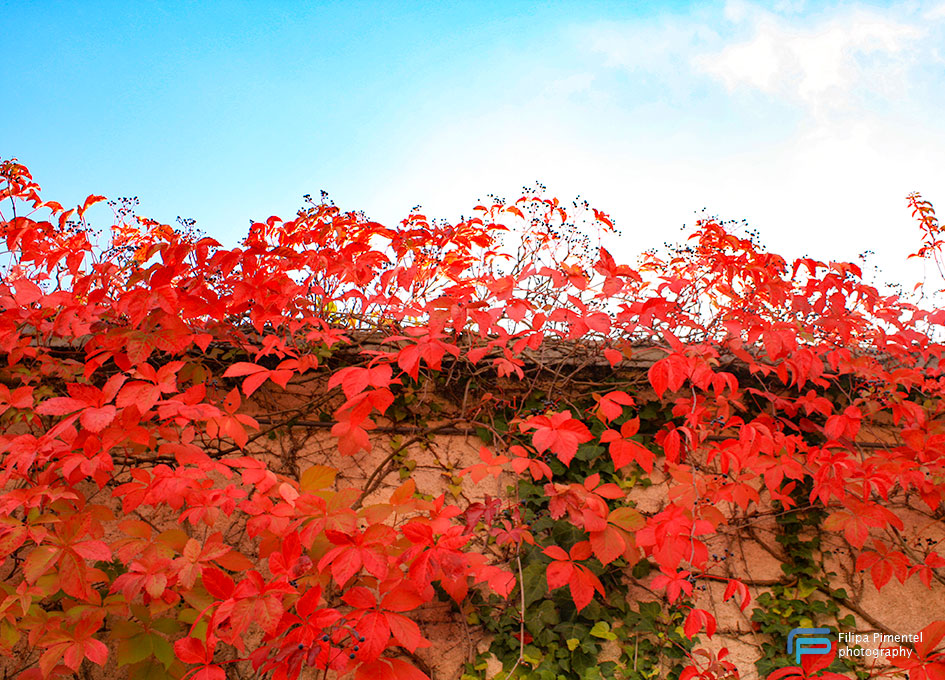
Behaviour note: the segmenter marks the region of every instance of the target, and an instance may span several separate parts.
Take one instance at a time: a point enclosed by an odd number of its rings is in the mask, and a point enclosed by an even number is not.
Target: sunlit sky
[[[513,199],[538,180],[564,200],[580,195],[616,218],[623,235],[607,247],[630,262],[641,250],[681,236],[679,228],[704,214],[748,222],[771,248],[788,254],[852,260],[868,249],[889,273],[918,245],[918,234],[904,200],[915,189],[945,205],[945,2],[929,3],[608,3],[596,2],[518,3],[106,2],[0,2],[5,59],[0,74],[0,158],[16,157],[30,167],[48,198],[75,204],[91,193],[140,198],[139,212],[170,224],[180,215],[229,246],[238,243],[251,219],[293,215],[305,194],[325,189],[342,209],[361,209],[378,221],[395,222],[420,203],[428,215],[456,219],[489,192]]]

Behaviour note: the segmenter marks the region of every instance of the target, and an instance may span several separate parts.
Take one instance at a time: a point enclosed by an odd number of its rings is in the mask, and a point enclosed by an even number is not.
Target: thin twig
[[[520,649],[518,658],[513,666],[510,670],[505,680],[509,680],[517,668],[524,660],[524,651],[525,639],[524,632],[525,610],[525,602],[524,583],[520,552],[522,548],[519,546],[516,553],[516,560],[519,580],[520,600]]]

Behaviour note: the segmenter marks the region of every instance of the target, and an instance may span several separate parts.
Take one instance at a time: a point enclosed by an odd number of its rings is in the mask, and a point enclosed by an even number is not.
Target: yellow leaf
[[[337,474],[337,470],[327,466],[316,465],[308,468],[302,472],[300,479],[300,485],[303,491],[312,491],[324,489],[329,487],[333,484]]]

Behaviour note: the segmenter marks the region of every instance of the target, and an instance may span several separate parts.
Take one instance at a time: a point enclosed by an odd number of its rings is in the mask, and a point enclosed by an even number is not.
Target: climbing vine
[[[176,228],[136,215],[134,205],[93,195],[72,210],[46,198],[24,164],[0,161],[0,454],[0,651],[23,678],[59,677],[113,664],[132,678],[213,680],[249,676],[421,680],[431,673],[421,613],[439,604],[488,642],[468,655],[467,677],[542,678],[734,678],[741,671],[717,639],[733,620],[756,624],[757,669],[771,678],[836,678],[848,668],[831,653],[797,663],[781,651],[785,631],[799,626],[851,627],[849,594],[835,587],[822,533],[844,545],[844,559],[880,589],[892,579],[938,587],[944,562],[936,536],[945,488],[942,311],[873,289],[854,264],[782,258],[714,219],[697,222],[686,244],[620,264],[607,249],[618,233],[610,217],[585,203],[566,205],[535,190],[512,203],[492,197],[457,224],[412,214],[394,227],[310,198],[293,218],[255,221],[239,246],[226,247],[183,223]],[[758,583],[736,569],[726,541],[773,520],[778,536],[770,552],[784,560],[783,578]],[[929,621],[922,640],[891,666],[854,668],[862,676],[942,677],[945,622]],[[942,244],[932,206],[912,196],[923,240],[916,257],[939,258]],[[478,441],[472,460],[443,445],[447,437]],[[110,205],[113,213],[104,229],[92,224]],[[317,463],[299,454],[313,445],[321,452]],[[475,490],[480,483],[501,489],[491,495]]]

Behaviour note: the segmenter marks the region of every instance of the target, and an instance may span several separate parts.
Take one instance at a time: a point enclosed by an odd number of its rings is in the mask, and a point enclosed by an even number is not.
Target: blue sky
[[[250,219],[292,215],[305,194],[324,190],[344,209],[362,209],[377,220],[394,222],[419,203],[431,214],[456,219],[489,192],[515,199],[522,186],[541,181],[564,200],[580,195],[616,218],[624,234],[610,249],[626,258],[680,234],[679,227],[706,211],[726,219],[746,219],[772,247],[791,254],[850,260],[869,248],[891,273],[918,239],[903,199],[912,189],[945,201],[945,2],[866,3],[738,2],[708,3],[323,3],[257,2],[101,3],[3,2],[5,68],[0,70],[0,157],[16,157],[30,166],[49,198],[78,203],[87,193],[139,197],[141,213],[172,224],[179,214],[228,245],[237,243]]]

